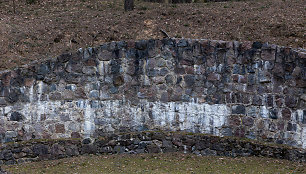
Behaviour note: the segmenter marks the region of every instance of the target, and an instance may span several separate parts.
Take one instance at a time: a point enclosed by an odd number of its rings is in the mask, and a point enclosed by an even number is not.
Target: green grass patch
[[[3,166],[4,169],[12,173],[24,173],[28,174],[37,173],[58,173],[56,174],[65,173],[89,173],[93,174],[98,173],[157,173],[155,174],[164,173],[216,173],[220,174],[237,173],[304,173],[306,172],[306,165],[300,163],[283,160],[272,159],[268,158],[250,157],[233,158],[227,157],[219,157],[213,156],[203,157],[190,154],[170,153],[166,153],[164,154],[149,154],[127,155],[102,155],[98,156],[94,155],[76,157],[57,160],[28,163],[17,165]]]

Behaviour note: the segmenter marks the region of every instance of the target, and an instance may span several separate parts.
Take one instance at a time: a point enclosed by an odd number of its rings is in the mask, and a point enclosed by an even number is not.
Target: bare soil
[[[258,0],[179,4],[165,4],[144,2],[135,0],[135,11],[125,12],[123,6],[123,0],[38,0],[34,3],[26,3],[36,0],[16,0],[16,13],[14,13],[12,0],[0,0],[0,70],[9,69],[26,64],[34,60],[41,60],[59,55],[66,52],[71,52],[81,47],[97,46],[105,42],[121,40],[134,40],[164,37],[159,30],[163,28],[171,37],[198,38],[202,38],[218,40],[259,41],[272,43],[285,46],[305,48],[306,0]]]

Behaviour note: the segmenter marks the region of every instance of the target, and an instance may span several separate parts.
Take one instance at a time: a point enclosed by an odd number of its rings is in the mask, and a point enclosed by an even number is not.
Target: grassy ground
[[[305,21],[306,15],[305,10],[306,0],[244,0],[212,3],[168,4],[151,3],[135,0],[135,11],[125,12],[123,8],[123,0],[16,0],[16,13],[14,13],[12,0],[0,0],[0,70],[13,68],[30,62],[56,56],[65,52],[72,52],[81,47],[96,46],[106,42],[120,40],[133,40],[155,38],[163,38],[160,29],[165,30],[171,37],[198,38],[203,38],[219,40],[260,41],[274,43],[280,45],[305,48]]]
[[[266,158],[252,157],[231,158],[227,157],[202,157],[189,154],[181,154],[173,153],[171,154],[152,154],[130,155],[119,155],[83,156],[50,161],[37,162],[18,165],[6,166],[2,167],[6,170],[12,173],[22,173],[26,174],[35,173],[54,173],[58,174],[63,173],[63,174],[70,173],[84,173],[88,174],[103,173],[154,173],[158,174],[163,173],[216,173],[220,174],[222,173],[226,174],[235,173],[245,173],[249,174],[254,173],[262,173],[266,174],[273,173],[306,173],[306,165],[289,161]]]

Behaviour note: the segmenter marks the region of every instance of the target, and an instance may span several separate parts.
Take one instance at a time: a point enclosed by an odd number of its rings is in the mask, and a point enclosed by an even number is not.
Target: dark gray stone
[[[168,92],[163,92],[161,95],[161,99],[159,99],[163,102],[168,102],[169,100],[169,96]]]
[[[162,68],[159,72],[160,77],[161,76],[164,76],[169,73],[169,70],[166,68]]]
[[[94,101],[90,101],[90,107],[93,108],[100,108],[99,101],[93,100]]]
[[[114,86],[118,87],[119,86],[123,85],[124,83],[124,77],[120,75],[121,76],[116,76],[113,78],[113,82]]]
[[[18,121],[18,122],[23,120],[24,116],[18,112],[13,112],[12,114],[11,112],[10,120],[13,121]]]
[[[93,141],[89,138],[86,138],[82,140],[82,144],[89,144]]]
[[[185,75],[184,78],[185,83],[188,87],[192,87],[194,85],[195,81],[195,76],[193,75]]]
[[[135,42],[135,48],[141,50],[145,50],[147,48],[148,42],[145,40],[141,40],[137,42]]]
[[[270,109],[269,112],[269,118],[273,119],[277,119],[278,118],[277,111],[276,109]]]
[[[302,124],[306,124],[306,110],[303,110],[302,120]]]
[[[235,105],[237,106],[232,106],[232,114],[243,114],[244,116],[245,112],[245,106],[241,105]]]
[[[99,91],[97,90],[93,90],[91,91],[90,92],[89,97],[93,99],[99,99]]]
[[[154,69],[148,69],[146,73],[148,77],[153,77],[157,76],[158,72],[158,70]]]
[[[68,84],[70,85],[65,86],[65,89],[73,91],[77,90],[76,89],[76,85],[72,84]],[[56,87],[55,85],[55,89],[56,91]]]
[[[146,148],[149,154],[150,153],[160,153],[161,152],[161,148],[154,144],[151,144],[146,147]]]
[[[12,152],[10,151],[12,150],[2,150],[4,151],[0,152],[0,157],[4,160],[9,161],[10,160],[14,160],[15,159]]]
[[[75,145],[70,145],[65,147],[66,149],[65,148],[65,153],[69,156],[75,156],[79,155],[79,151],[77,146]]]
[[[98,72],[97,71],[96,67],[92,66],[86,66],[82,68],[82,72],[87,75],[94,75]]]
[[[61,121],[66,122],[71,120],[68,114],[61,114],[60,117]]]
[[[256,106],[251,106],[247,108],[247,116],[256,117],[257,117],[258,113],[258,109],[259,110]]]
[[[95,145],[91,144],[84,144],[81,149],[81,154],[95,154],[99,151],[97,151],[97,147]]]
[[[268,107],[273,107],[273,96],[271,95],[267,95],[266,98],[266,103]]]
[[[260,96],[256,95],[254,96],[253,97],[252,104],[255,105],[262,105],[262,100]]]
[[[256,135],[253,131],[249,131],[246,135],[247,138],[255,140],[253,139],[256,139]]]
[[[248,77],[248,85],[252,85],[256,84],[256,76],[253,74],[249,74]]]
[[[184,47],[188,46],[188,41],[184,39],[180,40],[177,44],[178,47]]]
[[[232,136],[232,128],[223,128],[222,131],[221,131],[223,136]]]
[[[287,126],[287,131],[296,131],[297,129],[297,125],[293,123],[289,122]]]
[[[285,99],[285,103],[287,107],[291,107],[292,108],[296,106],[297,102],[296,98],[292,96],[286,96]]]
[[[252,48],[257,49],[261,49],[263,44],[260,42],[255,42],[252,44]]]
[[[255,73],[255,69],[253,65],[252,64],[248,64],[247,67],[247,72],[250,73]]]
[[[6,100],[10,103],[14,103],[18,101],[19,100],[20,92],[21,91],[15,90],[11,90],[6,98]]]
[[[6,106],[7,104],[7,103],[4,98],[0,97],[0,107]]]
[[[181,100],[184,102],[189,102],[191,98],[189,95],[184,94],[181,96]]]
[[[112,60],[110,64],[111,66],[111,72],[112,74],[116,74],[120,73],[120,69],[121,69],[120,63]]]
[[[48,65],[45,64],[41,64],[38,69],[37,72],[38,75],[47,75],[50,71]]]
[[[115,94],[119,92],[117,87],[111,87],[109,90],[111,94]]]
[[[113,149],[114,153],[124,153],[125,151],[125,147],[123,146],[115,146]]]
[[[214,150],[212,150],[208,148],[206,149],[201,151],[201,155],[206,156],[216,156],[217,154],[218,153]]]
[[[168,75],[165,77],[166,83],[172,85],[170,84],[174,84],[174,77],[172,75]]]
[[[50,92],[56,91],[57,87],[56,88],[56,84],[52,84],[49,86]]]
[[[264,83],[271,82],[271,76],[269,72],[265,71],[259,71],[258,74],[258,80],[260,83]]]
[[[43,155],[47,155],[49,152],[48,146],[46,145],[41,144],[37,144],[32,147],[33,148],[32,150],[35,155],[39,156]]]
[[[232,73],[235,74],[240,74],[241,70],[241,69],[240,65],[236,64],[234,64],[233,67]]]
[[[107,122],[101,118],[95,118],[94,121],[95,125],[103,125],[107,124]]]

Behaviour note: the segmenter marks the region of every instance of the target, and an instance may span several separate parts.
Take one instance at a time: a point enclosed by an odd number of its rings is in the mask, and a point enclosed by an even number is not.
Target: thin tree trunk
[[[125,0],[124,3],[124,7],[125,11],[132,11],[134,8],[134,0]]]
[[[13,0],[13,11],[15,15],[16,13],[16,7],[15,0]]]

